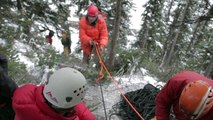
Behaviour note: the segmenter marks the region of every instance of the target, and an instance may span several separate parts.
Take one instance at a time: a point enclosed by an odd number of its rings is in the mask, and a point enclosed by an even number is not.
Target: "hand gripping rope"
[[[115,81],[106,67],[103,62],[99,51],[98,49],[98,45],[95,45],[95,49],[98,57],[101,68],[99,72],[100,77],[96,79],[96,83],[99,83],[100,80],[104,78],[103,69],[106,71],[111,80],[114,84],[115,86],[122,96],[130,106],[141,119],[141,120],[145,120],[144,119],[140,114],[130,102],[119,87],[117,83]],[[105,105],[104,104],[104,109],[105,109]],[[103,100],[103,96],[102,94],[102,98]],[[105,115],[106,115],[106,111],[105,111]],[[102,89],[101,90],[102,92]]]

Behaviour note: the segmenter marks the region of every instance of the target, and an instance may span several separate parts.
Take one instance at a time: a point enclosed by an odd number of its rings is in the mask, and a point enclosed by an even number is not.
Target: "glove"
[[[102,54],[104,51],[104,46],[102,44],[99,49],[100,54]]]
[[[8,74],[8,61],[5,55],[1,54],[0,55],[0,72],[4,72],[4,73]]]
[[[95,40],[91,40],[90,42],[90,46],[91,44],[93,46],[98,44]]]

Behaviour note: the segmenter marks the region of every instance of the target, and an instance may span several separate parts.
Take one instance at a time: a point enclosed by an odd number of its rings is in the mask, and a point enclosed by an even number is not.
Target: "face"
[[[66,34],[62,33],[62,39],[66,40],[64,39],[66,39]]]
[[[88,14],[88,22],[91,23],[95,22],[95,21],[97,18],[97,16],[89,16]]]

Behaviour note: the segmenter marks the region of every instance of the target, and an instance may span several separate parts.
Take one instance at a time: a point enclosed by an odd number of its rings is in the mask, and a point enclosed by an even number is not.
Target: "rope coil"
[[[152,119],[155,115],[155,109],[156,107],[155,102],[155,98],[157,94],[159,91],[159,89],[150,84],[146,84],[143,89],[141,89],[134,91],[129,92],[125,94],[125,95],[134,106],[139,110],[138,112],[142,115],[143,115],[145,120],[149,120]],[[120,99],[122,100],[116,104],[112,107],[115,113],[119,116],[125,120],[140,120],[140,119],[126,102],[124,99]]]

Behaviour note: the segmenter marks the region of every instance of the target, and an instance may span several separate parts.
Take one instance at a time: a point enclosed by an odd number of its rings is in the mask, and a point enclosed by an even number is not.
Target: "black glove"
[[[4,73],[8,74],[8,61],[5,55],[4,55],[0,53],[0,72],[4,72]]]
[[[90,46],[91,44],[93,46],[98,44],[95,40],[91,40],[90,42]]]
[[[103,54],[104,50],[104,46],[102,44],[99,49],[100,54]]]

